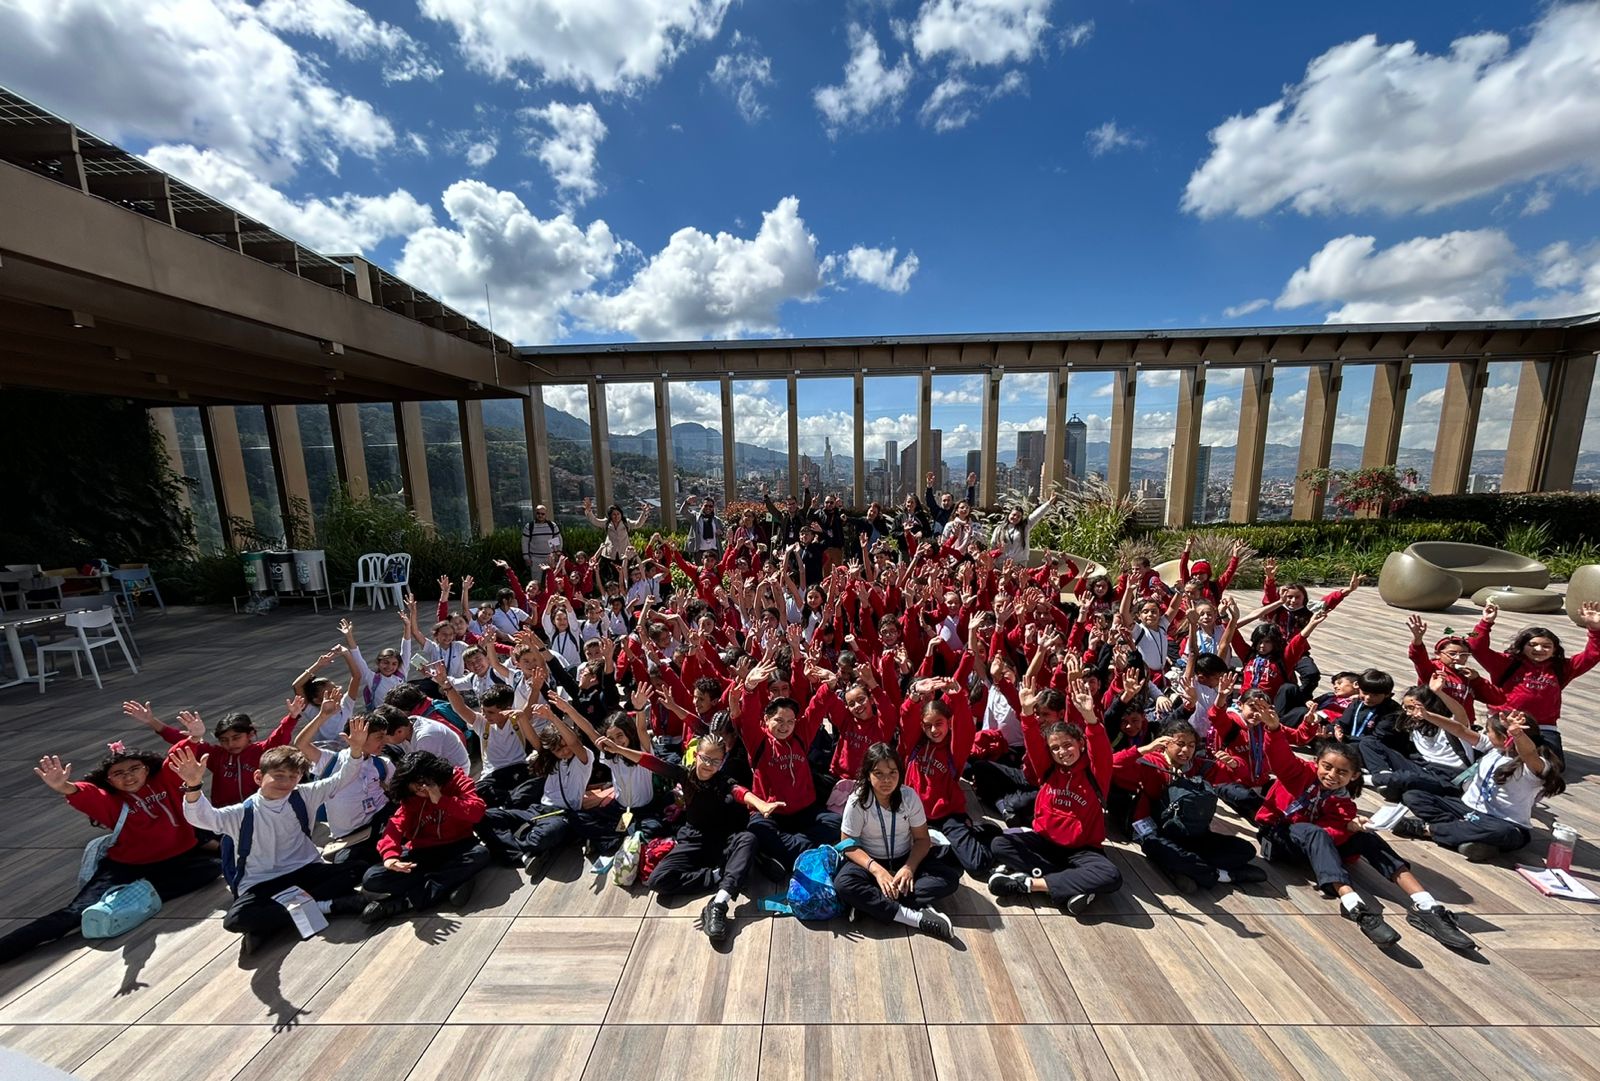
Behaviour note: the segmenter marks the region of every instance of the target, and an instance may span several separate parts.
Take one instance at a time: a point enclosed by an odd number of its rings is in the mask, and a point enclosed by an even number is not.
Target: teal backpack
[[[766,911],[791,915],[806,921],[825,921],[844,914],[834,887],[833,878],[842,858],[842,853],[856,846],[855,840],[847,839],[833,845],[825,845],[805,851],[796,861],[785,897],[763,900],[761,907]]]
[[[94,904],[85,909],[81,916],[81,935],[87,939],[100,939],[117,937],[130,931],[158,913],[162,906],[161,898],[149,880],[140,879],[131,883],[116,887],[108,891]]]

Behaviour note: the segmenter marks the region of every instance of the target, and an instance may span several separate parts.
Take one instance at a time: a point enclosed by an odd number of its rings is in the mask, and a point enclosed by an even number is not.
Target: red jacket
[[[184,817],[182,809],[182,781],[175,770],[164,765],[152,774],[144,787],[132,794],[106,790],[87,782],[76,782],[74,793],[65,797],[69,805],[84,813],[95,823],[108,829],[114,828],[124,803],[131,808],[116,842],[106,853],[108,859],[127,864],[149,864],[175,857],[193,849],[198,844],[194,829]]]
[[[917,792],[930,822],[966,813],[965,793],[959,781],[971,752],[974,734],[974,724],[970,706],[964,693],[953,693],[944,697],[952,712],[947,744],[934,744],[922,729],[923,704],[912,697],[905,698],[900,708],[900,750],[906,765],[905,784]]]
[[[1585,647],[1582,652],[1561,662],[1548,661],[1536,663],[1492,649],[1489,644],[1490,624],[1480,621],[1466,639],[1474,657],[1483,665],[1490,679],[1504,694],[1504,708],[1523,711],[1542,726],[1557,725],[1562,709],[1562,687],[1600,663],[1600,631],[1589,629]]]
[[[476,792],[472,780],[458,767],[442,789],[441,799],[435,805],[425,796],[407,794],[390,818],[376,848],[383,859],[399,858],[411,851],[459,842],[472,836],[476,825],[485,815],[486,805]]]
[[[1034,812],[1034,830],[1059,846],[1070,848],[1098,848],[1105,840],[1104,795],[1109,791],[1112,778],[1112,754],[1108,738],[1101,724],[1085,725],[1086,750],[1071,767],[1060,767],[1050,754],[1036,717],[1022,718],[1028,764],[1041,781]]]
[[[265,740],[252,742],[238,754],[230,754],[219,745],[189,739],[183,731],[173,726],[164,726],[159,734],[170,744],[188,746],[196,756],[208,756],[207,769],[212,779],[209,798],[214,807],[238,805],[258,790],[254,775],[265,752],[274,747],[291,745],[299,718],[292,714],[283,718]]]
[[[1161,799],[1177,775],[1168,759],[1159,750],[1141,756],[1138,747],[1130,747],[1115,753],[1112,759],[1112,780],[1115,787],[1137,794],[1130,820],[1137,822],[1152,815],[1154,802]],[[1213,760],[1197,756],[1192,762],[1186,776],[1198,776],[1213,784],[1227,783],[1233,779],[1232,773]]]
[[[1342,792],[1328,794],[1319,783],[1314,767],[1294,753],[1281,729],[1268,731],[1266,742],[1267,753],[1276,779],[1255,819],[1259,825],[1272,826],[1285,822],[1294,823],[1311,822],[1325,829],[1337,846],[1351,838],[1350,824],[1358,815],[1356,802]]]
[[[1266,744],[1264,729],[1254,728],[1246,724],[1240,715],[1224,708],[1220,700],[1212,706],[1208,715],[1211,727],[1208,745],[1214,755],[1226,753],[1238,763],[1231,771],[1230,781],[1252,788],[1263,787],[1271,779],[1273,771]],[[1285,730],[1287,739],[1289,730]]]
[[[1435,660],[1421,643],[1413,642],[1408,648],[1408,657],[1412,662],[1420,685],[1427,686],[1434,673],[1443,672],[1445,680],[1445,691],[1461,703],[1470,717],[1475,719],[1475,703],[1480,700],[1489,706],[1498,706],[1505,702],[1505,695],[1498,687],[1475,674],[1464,680],[1456,672]]]
[[[1259,688],[1273,698],[1282,686],[1293,678],[1295,667],[1309,650],[1308,641],[1297,632],[1285,642],[1281,656],[1277,662],[1257,654],[1247,646],[1239,635],[1235,635],[1234,649],[1244,660],[1238,689],[1240,693]]]
[[[772,735],[763,722],[763,713],[767,698],[764,687],[746,691],[742,709],[734,719],[752,766],[753,778],[751,787],[761,799],[784,803],[781,813],[791,814],[804,810],[816,802],[816,792],[810,768],[808,752],[820,725],[821,713],[804,709],[788,739],[781,740]]]
[[[880,686],[871,691],[873,714],[865,723],[858,723],[855,716],[835,689],[825,684],[816,691],[806,709],[808,715],[815,711],[822,717],[830,722],[837,738],[835,749],[830,765],[831,775],[843,779],[856,779],[865,760],[866,751],[873,743],[895,741],[896,735],[893,727],[896,711]]]

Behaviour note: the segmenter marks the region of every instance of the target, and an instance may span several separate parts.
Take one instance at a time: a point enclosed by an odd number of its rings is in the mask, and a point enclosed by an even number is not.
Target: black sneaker
[[[1499,850],[1495,846],[1485,842],[1467,842],[1457,846],[1457,851],[1470,862],[1477,863],[1487,862],[1499,854]]]
[[[455,888],[447,897],[447,903],[451,908],[459,909],[471,901],[474,890],[474,884],[472,880],[468,880]]]
[[[709,939],[713,942],[720,942],[728,936],[728,904],[714,900],[707,903],[702,912],[702,928]]]
[[[786,887],[790,880],[790,871],[777,858],[764,854],[758,854],[754,861],[756,869],[771,882],[781,887]]]
[[[543,852],[534,852],[525,857],[522,864],[531,881],[537,881],[543,876],[549,857]]]
[[[1397,944],[1401,938],[1400,934],[1388,925],[1381,914],[1368,908],[1365,904],[1357,905],[1353,910],[1340,904],[1340,912],[1343,917],[1358,924],[1364,935],[1377,946],[1384,948]]]
[[[1095,900],[1097,895],[1093,893],[1082,893],[1070,897],[1064,907],[1066,913],[1075,917],[1081,916],[1085,913]]]
[[[986,881],[990,893],[995,896],[1026,896],[1031,892],[1030,877],[1021,872],[1008,872],[998,868]]]
[[[399,897],[389,897],[368,902],[360,913],[361,921],[368,924],[379,923],[398,915],[410,909],[411,905],[406,899]]]
[[[930,907],[922,910],[919,921],[918,929],[923,932],[945,941],[953,939],[953,925],[948,916]]]
[[[1196,893],[1199,889],[1199,884],[1191,876],[1173,871],[1168,876],[1173,886],[1180,895],[1190,895]]]
[[[1254,863],[1248,863],[1229,872],[1233,884],[1249,884],[1265,882],[1270,878],[1266,869]]]
[[[1391,828],[1394,835],[1398,837],[1421,840],[1431,840],[1431,829],[1426,821],[1412,816],[1408,816],[1396,822]]]
[[[1435,939],[1452,950],[1472,950],[1478,948],[1478,944],[1460,929],[1454,914],[1438,905],[1427,909],[1414,908],[1407,914],[1407,923]]]
[[[245,932],[241,936],[239,957],[244,958],[249,957],[261,951],[268,940],[267,936],[259,933]]]
[[[368,899],[357,893],[350,893],[330,900],[330,915],[341,916],[357,916],[362,914]]]

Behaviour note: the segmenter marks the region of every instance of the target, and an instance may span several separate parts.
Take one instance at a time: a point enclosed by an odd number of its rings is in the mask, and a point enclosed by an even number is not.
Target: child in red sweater
[[[1044,727],[1034,718],[1023,718],[1028,763],[1042,783],[1035,803],[1034,830],[1003,834],[990,845],[997,867],[988,880],[989,891],[996,896],[1021,896],[1045,892],[1070,915],[1082,915],[1098,895],[1121,889],[1122,874],[1101,849],[1106,836],[1104,796],[1112,780],[1112,754],[1107,736],[1095,710],[1094,696],[1074,673],[1071,700],[1082,723],[1057,722]]]
[[[1263,855],[1269,860],[1288,858],[1309,864],[1324,895],[1339,898],[1341,915],[1357,924],[1371,942],[1385,948],[1399,943],[1400,935],[1353,888],[1347,865],[1365,859],[1374,870],[1406,891],[1413,903],[1406,922],[1452,949],[1476,949],[1476,943],[1459,929],[1455,917],[1432,897],[1393,848],[1376,834],[1366,830],[1366,820],[1358,816],[1354,799],[1360,790],[1360,761],[1354,749],[1338,742],[1325,743],[1313,764],[1295,756],[1275,712],[1267,710],[1247,714],[1247,723],[1266,727],[1266,749],[1276,780],[1256,817]]]
[[[274,747],[290,745],[306,703],[304,698],[296,697],[286,701],[286,714],[265,740],[255,740],[256,729],[249,715],[237,712],[226,714],[214,729],[215,744],[203,741],[204,725],[198,713],[187,711],[179,713],[178,718],[185,728],[163,725],[154,715],[149,702],[124,701],[123,712],[149,727],[171,745],[186,744],[197,757],[205,757],[211,780],[210,802],[216,807],[240,804],[259,789],[255,779],[263,753]]]
[[[159,755],[126,749],[117,742],[85,781],[71,782],[71,765],[52,755],[41,758],[34,772],[46,786],[66,797],[68,804],[87,815],[94,824],[114,830],[114,839],[91,876],[66,906],[14,929],[0,939],[0,964],[17,958],[35,948],[79,931],[83,911],[100,900],[110,889],[144,879],[151,883],[164,902],[208,886],[220,875],[220,861],[213,855],[200,851],[195,832],[182,813],[182,781]]]
[[[1484,606],[1482,618],[1468,637],[1469,647],[1496,687],[1504,693],[1504,708],[1524,713],[1535,722],[1534,739],[1562,756],[1562,739],[1556,727],[1562,710],[1562,688],[1600,662],[1600,603],[1583,603],[1580,618],[1588,631],[1585,648],[1575,657],[1566,658],[1560,641],[1554,633],[1543,627],[1530,627],[1516,634],[1505,654],[1490,648],[1489,635],[1498,615],[1498,607],[1492,602]]]
[[[752,669],[744,684],[736,684],[729,692],[730,710],[754,773],[751,787],[760,799],[771,802],[778,809],[770,815],[752,813],[749,826],[758,843],[757,867],[775,883],[786,884],[796,859],[808,848],[838,842],[841,815],[826,810],[824,799],[819,798],[810,768],[809,749],[821,722],[821,714],[808,711],[802,718],[799,704],[789,697],[766,698],[765,688],[774,670],[766,661]]]
[[[953,855],[968,873],[985,877],[994,865],[988,840],[969,816],[961,776],[974,744],[974,724],[963,673],[971,670],[971,653],[963,655],[962,668],[951,679],[932,677],[916,681],[900,707],[899,751],[906,765],[904,783],[915,791],[923,804],[930,828],[941,833],[950,844]]]
[[[474,834],[487,808],[467,773],[428,751],[415,751],[405,756],[386,786],[396,806],[376,846],[383,863],[367,869],[361,889],[372,898],[360,915],[364,922],[376,923],[412,909],[428,909],[446,900],[456,909],[471,897],[472,880],[489,862],[489,852]]]

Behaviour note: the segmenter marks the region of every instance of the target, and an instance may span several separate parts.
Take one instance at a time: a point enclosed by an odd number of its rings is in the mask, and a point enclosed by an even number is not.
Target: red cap
[[[1211,566],[1208,561],[1203,559],[1192,562],[1190,566],[1191,573],[1196,574],[1209,574],[1211,571]]]

